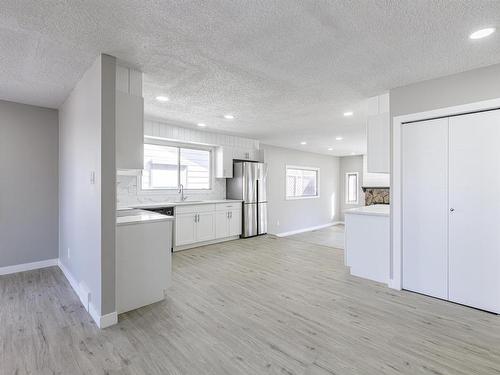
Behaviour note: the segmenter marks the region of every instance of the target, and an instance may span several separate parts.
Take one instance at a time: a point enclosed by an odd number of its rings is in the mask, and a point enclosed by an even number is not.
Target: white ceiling
[[[256,138],[266,143],[337,155],[365,152],[365,141],[363,99],[406,84],[500,62],[500,36],[498,32],[487,39],[475,41],[467,39],[471,31],[491,25],[500,26],[500,1],[387,0],[299,1],[284,0],[156,1],[125,0],[76,1],[2,0],[0,10],[0,99],[57,108],[100,52],[107,53],[129,62],[145,73],[144,87],[146,115],[184,126],[195,127],[197,122],[205,122],[209,130]],[[172,99],[166,103],[157,103],[153,98],[161,93]],[[235,114],[236,119],[230,122],[221,116],[227,113]],[[354,117],[344,118],[342,112],[354,109]],[[334,141],[335,136],[344,136],[344,141]],[[302,140],[309,142],[306,146],[299,146]],[[335,151],[327,152],[330,145]]]

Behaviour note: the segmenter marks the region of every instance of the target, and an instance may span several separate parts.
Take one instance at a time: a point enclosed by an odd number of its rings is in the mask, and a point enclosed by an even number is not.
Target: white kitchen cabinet
[[[229,236],[229,211],[217,211],[216,214],[216,238],[224,238]]]
[[[143,159],[144,145],[144,101],[142,95],[142,73],[135,70],[117,66],[116,79],[116,168],[120,170],[142,170],[144,161]]]
[[[229,211],[229,229],[228,229],[230,237],[234,236],[238,236],[242,234],[242,213],[241,209],[237,209],[239,210],[235,210]]]
[[[402,274],[403,288],[500,314],[500,232],[497,224],[500,220],[500,200],[492,199],[500,189],[500,161],[497,142],[500,137],[500,109],[405,124],[402,128],[402,260]]]
[[[215,212],[203,212],[197,214],[196,231],[196,241],[198,242],[209,241],[215,239],[216,235],[215,224]]]
[[[231,204],[230,205],[224,204],[217,205],[216,218],[216,236],[218,239],[228,237],[232,237],[241,235],[242,231],[242,223],[241,204]]]
[[[186,214],[177,214],[175,218],[175,242],[176,246],[180,246],[194,243],[197,241],[196,236],[196,213],[188,213]]]
[[[390,173],[390,125],[389,102],[389,94],[385,94],[369,99],[367,126],[367,171],[371,173]]]
[[[215,178],[233,178],[233,156],[232,149],[225,147],[220,147],[216,148],[215,157]]]
[[[250,150],[246,149],[234,148],[225,146],[221,146],[216,149],[215,156],[215,178],[233,178],[233,160],[257,160],[259,156],[257,150]]]

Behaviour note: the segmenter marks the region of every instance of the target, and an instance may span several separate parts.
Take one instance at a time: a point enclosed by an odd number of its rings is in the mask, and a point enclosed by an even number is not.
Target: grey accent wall
[[[0,258],[0,267],[22,264],[57,258],[58,253],[58,114],[56,110],[4,101],[0,101]]]
[[[268,167],[268,184],[267,188],[268,204],[268,233],[276,234],[299,230],[326,224],[339,220],[339,158],[266,145],[261,145],[264,155],[264,160]],[[312,199],[285,200],[286,189],[285,180],[287,163],[289,165],[320,168],[320,197]]]
[[[355,156],[348,156],[339,158],[339,165],[340,173],[339,171],[340,189],[339,201],[340,211],[340,220],[344,222],[344,211],[347,209],[363,206],[365,205],[364,195],[361,187],[363,186],[363,155],[357,155]],[[358,204],[346,204],[346,180],[345,175],[350,172],[358,172]]]
[[[481,101],[500,97],[500,64],[489,66],[460,73],[421,82],[390,90],[390,103],[391,117],[401,115],[414,113],[453,106]]]
[[[115,311],[115,266],[114,262],[115,210],[115,125],[114,121],[115,103],[115,58],[103,55],[98,58],[81,79],[59,110],[59,199],[60,205],[59,228],[59,258],[79,286],[89,290],[91,294],[91,307],[101,316]]]

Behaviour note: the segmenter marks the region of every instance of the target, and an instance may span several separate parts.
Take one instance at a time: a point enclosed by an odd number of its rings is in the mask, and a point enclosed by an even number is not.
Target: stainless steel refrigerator
[[[242,237],[250,237],[265,234],[267,233],[267,196],[266,191],[267,169],[266,164],[257,162],[242,162],[238,161],[233,163],[233,178],[226,180],[226,193],[228,199],[234,199],[243,200],[242,225]]]

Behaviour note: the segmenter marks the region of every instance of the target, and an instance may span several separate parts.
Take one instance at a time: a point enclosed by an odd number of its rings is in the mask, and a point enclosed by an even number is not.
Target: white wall
[[[264,155],[264,160],[268,166],[268,184],[267,188],[268,204],[268,233],[279,234],[327,224],[339,220],[339,158],[306,152],[265,145],[261,145]],[[320,197],[312,199],[286,200],[285,195],[286,190],[285,179],[286,173],[285,169],[287,164],[290,165],[320,168]]]
[[[145,135],[170,141],[182,143],[200,144],[211,146],[223,146],[227,148],[236,148],[254,153],[259,150],[259,141],[251,139],[186,128],[180,127],[157,121],[145,120]],[[117,176],[117,185],[118,207],[142,203],[175,201],[179,199],[179,195],[176,190],[152,192],[148,192],[142,191],[138,185],[139,179],[134,176]],[[186,195],[193,199],[200,200],[225,199],[226,195],[226,184],[225,179],[219,179],[213,178],[212,183],[212,189],[204,191],[186,191]]]
[[[453,106],[486,100],[500,97],[500,64],[489,66],[460,73],[430,80],[424,81],[390,90],[390,105],[391,117]]]
[[[0,102],[0,267],[58,258],[58,115],[56,110],[3,101]]]
[[[364,206],[365,204],[364,194],[362,190],[363,182],[363,165],[364,155],[357,155],[355,156],[348,156],[339,158],[339,182],[339,191],[340,193],[339,198],[340,214],[339,216],[341,221],[344,221],[344,211],[347,209]],[[345,175],[350,172],[358,172],[358,204],[346,204],[346,180]]]
[[[71,274],[78,285],[91,292],[91,314],[103,315],[113,312],[115,308],[114,259],[115,215],[115,164],[114,131],[115,59],[109,56],[101,55],[83,76],[59,110],[59,200],[60,206],[59,229],[59,257],[62,264]],[[91,183],[91,176],[95,172],[95,183]]]

